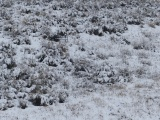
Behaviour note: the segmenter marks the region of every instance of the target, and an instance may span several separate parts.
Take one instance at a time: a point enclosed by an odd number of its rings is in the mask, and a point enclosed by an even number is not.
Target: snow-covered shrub
[[[17,27],[13,26],[12,29],[11,33],[10,33],[12,37],[16,37],[21,34],[21,33]]]
[[[118,81],[123,82],[128,82],[132,81],[132,76],[133,72],[126,67],[124,68],[119,68],[118,71]]]
[[[1,43],[1,47],[2,46],[0,50],[5,57],[4,57],[2,61],[4,62],[1,64],[5,64],[7,68],[7,69],[11,69],[17,66],[16,63],[15,59],[12,57],[16,54],[14,49],[11,44]]]
[[[60,92],[58,97],[59,99],[59,103],[64,103],[66,99],[68,96],[69,95],[65,92]]]
[[[145,66],[148,65],[146,66],[151,66],[152,65],[151,61],[143,59],[139,62],[141,63]]]
[[[79,90],[83,90],[81,91],[85,90],[84,91],[92,92],[96,90],[95,83],[92,82],[94,81],[90,81],[86,79],[88,78],[84,78],[77,83],[76,88]],[[91,80],[92,80],[92,79],[91,78]]]
[[[96,16],[93,16],[90,21],[93,23],[97,23],[99,20],[100,19]]]
[[[75,69],[74,74],[75,75],[80,78],[86,78],[90,80],[95,83],[102,83],[100,84],[109,83],[114,84],[116,81],[117,83],[118,77],[116,73],[116,69],[115,71],[114,68],[107,63],[105,62],[99,65],[95,64],[94,62],[82,60],[79,60],[75,62],[76,64],[74,65]]]
[[[158,19],[157,19],[153,22],[155,22],[155,25],[160,26],[160,20]]]
[[[102,30],[98,29],[91,29],[90,31],[89,29],[89,34],[92,35],[92,34],[95,35],[99,36],[103,36]]]
[[[107,8],[110,9],[116,8],[115,7],[115,3],[113,2],[108,2],[107,4]]]
[[[30,100],[33,104],[33,105],[37,106],[41,106],[42,105],[41,100],[41,96],[37,96],[35,97],[30,99]]]
[[[81,77],[86,76],[88,71],[88,66],[89,68],[91,64],[90,61],[80,60],[75,60],[74,62],[75,72],[74,70],[74,75]]]
[[[109,32],[111,34],[112,33],[116,33],[116,29],[114,28],[110,28],[106,26],[103,26],[102,28],[103,32]]]
[[[6,99],[2,99],[1,97],[0,102],[1,102],[0,106],[0,110],[7,110],[7,100]]]
[[[97,52],[96,54],[98,58],[102,59],[103,60],[108,59],[109,56],[105,53],[101,52]]]
[[[68,40],[67,39],[67,33],[65,31],[57,30],[52,30],[52,29],[47,27],[43,27],[41,33],[44,39],[48,39],[49,41],[53,41],[58,42],[62,39]]]
[[[1,5],[0,3],[1,7],[7,7],[8,8],[12,6],[14,2],[12,1],[14,0],[5,0],[1,1]]]
[[[139,67],[135,72],[135,74],[138,75],[136,76],[140,78],[143,77],[146,73],[146,67],[142,66],[144,67]]]
[[[6,24],[8,25],[3,26],[3,30],[7,32],[10,32],[12,29],[12,25],[10,24]]]
[[[49,36],[51,31],[49,27],[43,26],[42,27],[41,31],[40,31],[43,36],[44,39],[48,37]]]
[[[144,51],[140,51],[137,55],[139,59],[146,59],[150,56],[149,55],[148,53]]]
[[[51,105],[55,102],[64,103],[68,96],[69,95],[65,92],[62,92],[58,91],[60,92],[56,92],[52,93],[55,95],[49,94],[51,95],[45,94],[36,94],[31,96],[29,100],[33,105],[38,106],[44,106]]]
[[[152,42],[144,38],[141,38],[141,39],[134,41],[132,45],[133,45],[133,48],[138,50],[142,49],[147,50],[153,50],[154,52],[155,48],[154,44],[152,44]]]
[[[54,0],[42,0],[42,2],[43,2],[46,3],[44,2],[49,3],[53,1]]]
[[[120,58],[122,59],[123,63],[129,64],[128,63],[128,61],[127,61],[130,57],[131,59],[132,54],[131,50],[127,49],[121,49],[120,52]]]
[[[23,18],[22,23],[25,25],[30,25],[30,22],[28,18]]]
[[[27,108],[27,101],[21,100],[19,102],[19,107],[23,109]]]
[[[7,65],[7,69],[11,69],[17,66],[15,60],[12,58],[7,58],[4,60],[6,65]]]

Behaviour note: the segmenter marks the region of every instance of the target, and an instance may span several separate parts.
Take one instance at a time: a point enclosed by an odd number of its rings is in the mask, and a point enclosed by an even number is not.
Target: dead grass
[[[135,88],[139,88],[137,89],[143,88],[147,88],[152,89],[153,88],[153,84],[148,85],[146,84],[135,84]]]

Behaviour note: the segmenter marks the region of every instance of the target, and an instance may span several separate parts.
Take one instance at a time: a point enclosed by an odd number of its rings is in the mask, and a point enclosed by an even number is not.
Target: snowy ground
[[[151,2],[135,0],[134,2],[128,0],[119,2],[113,1],[86,2],[79,0],[60,1],[60,2],[50,0],[26,1],[17,0],[17,2],[4,0],[0,2],[1,7],[0,14],[0,105],[0,120],[92,120],[156,120],[160,120],[160,74],[160,13],[159,2]]]
[[[0,114],[1,120],[54,120],[52,119],[59,120],[98,120],[143,120],[141,119],[150,120],[159,120],[160,118],[160,113],[159,115],[160,107],[160,103],[159,98],[160,100],[159,91],[159,86],[143,85],[140,84],[135,86],[132,84],[128,85],[128,84],[123,86],[119,85],[111,86],[110,87],[106,86],[106,88],[95,93],[85,92],[82,96],[78,96],[70,97],[66,103],[60,104],[53,104],[52,106],[42,107],[29,107],[23,110],[19,108],[15,108],[9,109],[6,111],[1,111]]]

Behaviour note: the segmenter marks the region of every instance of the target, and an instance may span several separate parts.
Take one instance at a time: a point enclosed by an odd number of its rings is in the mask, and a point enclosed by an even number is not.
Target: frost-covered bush
[[[139,76],[140,78],[146,75],[146,67],[142,66],[144,67],[139,67],[135,72],[138,78]]]
[[[2,80],[0,96],[1,94],[1,99],[3,98],[7,100],[11,100],[11,104],[5,103],[3,104],[5,105],[0,107],[1,110],[4,110],[15,105],[15,104],[12,99],[16,99],[20,102],[18,106],[23,109],[24,109],[29,105],[28,101],[34,105],[50,105],[54,103],[52,102],[57,102],[64,103],[68,96],[68,92],[63,92],[57,89],[57,90],[53,88],[58,85],[63,78],[64,74],[63,71],[61,72],[62,69],[68,70],[69,68],[67,57],[69,57],[66,55],[68,51],[66,46],[63,44],[55,45],[54,47],[43,44],[42,50],[42,54],[37,55],[37,58],[27,58],[23,59],[23,64],[16,63],[14,56],[16,55],[15,48],[10,45],[11,44],[1,43],[0,53],[1,57],[0,56],[1,63],[0,72]],[[26,48],[23,49],[30,54],[34,54],[33,53],[32,49]],[[67,84],[61,83],[60,85],[66,86],[65,87],[64,89],[69,89]],[[56,67],[61,65],[62,66],[64,67],[57,69]],[[43,56],[44,55],[47,57],[42,58]],[[10,89],[15,89],[13,93],[13,90]],[[35,97],[35,96],[39,96],[40,97]],[[36,63],[38,62],[39,64]],[[42,64],[40,63],[43,62]],[[39,101],[40,98],[40,103]]]
[[[79,61],[75,61],[74,67],[75,67],[74,75],[75,75],[80,78],[86,78],[90,80],[94,83],[98,83],[102,84],[109,83],[113,84],[119,81],[118,79],[119,75],[118,73],[117,75],[117,70],[112,67],[112,66],[105,62],[101,64],[95,64],[94,62],[82,60],[77,60]],[[124,75],[123,77],[125,77]]]
[[[131,71],[127,68],[119,68],[118,73],[119,77],[119,81],[124,82],[128,82],[132,81],[132,73],[133,75],[132,71]]]
[[[27,101],[21,100],[19,102],[19,107],[23,109],[27,108]]]

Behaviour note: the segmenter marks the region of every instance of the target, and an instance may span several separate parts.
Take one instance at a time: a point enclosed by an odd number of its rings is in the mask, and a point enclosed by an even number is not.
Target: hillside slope
[[[155,1],[143,0],[130,1],[130,0],[121,1],[111,0],[113,1],[93,0],[89,1],[77,0],[56,0],[29,0],[25,1],[21,0],[4,0],[0,2],[0,94],[0,120],[8,120],[13,119],[42,120],[44,119],[49,120],[53,119],[58,120],[88,120],[92,119],[99,120],[113,120],[117,119],[128,120],[134,119],[139,120],[144,119],[160,120],[160,99],[159,93],[160,85],[160,19],[160,3]]]

